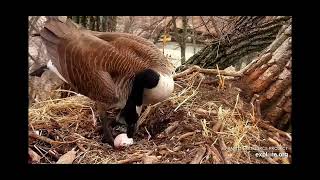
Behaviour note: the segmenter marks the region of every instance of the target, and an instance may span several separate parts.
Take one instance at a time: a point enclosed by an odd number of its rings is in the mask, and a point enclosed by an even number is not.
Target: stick
[[[77,139],[73,141],[64,141],[66,142],[56,141],[51,139],[43,136],[37,135],[36,133],[32,132],[30,132],[29,135],[30,137],[43,141],[52,145],[66,144],[70,143],[74,143],[78,141],[78,139]]]
[[[174,80],[175,80],[184,76],[188,74],[190,74],[196,71],[200,73],[206,74],[210,74],[214,75],[220,73],[220,75],[229,76],[237,77],[241,77],[242,75],[242,73],[238,72],[228,72],[223,70],[219,70],[219,71],[215,69],[205,69],[198,67],[200,66],[194,65],[192,66],[186,70],[182,72],[178,73],[175,75],[174,76]]]
[[[174,110],[174,112],[176,112],[180,106],[192,97],[196,95],[198,93],[197,89],[198,90],[204,78],[203,74],[201,77],[200,75],[201,79],[197,87],[190,96],[189,96],[185,99],[184,100],[184,101],[179,104]]]
[[[220,128],[223,122],[221,117],[220,119],[218,119],[217,123],[213,126],[212,130],[214,131],[212,132],[219,132],[220,130]]]
[[[148,155],[145,156],[142,158],[143,164],[152,164],[157,162],[158,160],[159,159],[155,156],[146,156]]]
[[[41,158],[45,157],[44,158],[51,164],[53,163],[44,155],[46,154],[44,154],[40,151],[40,147],[38,148],[35,144],[34,147],[42,156]],[[45,151],[47,155],[47,152],[46,151],[42,149],[42,151]]]
[[[180,122],[176,121],[174,122],[170,125],[170,126],[165,129],[165,133],[168,135],[177,129],[177,128],[179,124],[179,123]]]
[[[151,151],[145,154],[141,154],[133,157],[129,159],[126,159],[115,162],[118,164],[125,164],[134,162],[138,161],[142,158],[147,155],[147,156],[151,154],[153,152]]]
[[[193,93],[181,102],[174,110],[175,113],[178,109],[179,109],[182,104],[183,104],[192,97],[196,95],[198,92],[197,91],[193,91]]]
[[[226,164],[231,164],[229,155],[227,151],[227,147],[222,137],[219,138],[219,143],[222,154],[222,158],[223,157]]]
[[[280,153],[284,154],[285,153],[286,153],[283,149],[281,145],[275,140],[269,137],[268,140],[270,142],[273,144],[279,149]],[[290,164],[290,163],[287,157],[282,157],[280,158],[283,163],[286,164]]]
[[[215,110],[209,111],[201,108],[197,108],[195,111],[195,113],[200,114],[198,115],[205,116],[216,115],[217,113],[217,111]]]
[[[270,157],[268,156],[262,156],[271,164],[278,164],[278,162],[277,162]],[[259,153],[264,154],[265,154],[265,152],[259,149],[258,146],[254,145],[253,146]]]
[[[286,132],[280,130],[272,126],[265,123],[261,120],[258,120],[258,121],[257,125],[262,128],[269,130],[273,132],[277,132],[281,135],[285,136],[286,137],[291,141],[292,141],[292,138],[290,134]]]
[[[81,151],[86,152],[87,151],[81,144],[77,142],[76,144]]]
[[[148,140],[147,138],[148,142],[152,136],[150,134],[146,127],[144,127],[148,135]]]
[[[182,139],[192,135],[196,134],[196,132],[188,132],[184,134],[179,137],[178,140],[179,141]]]
[[[216,163],[222,163],[223,161],[223,159],[218,151],[213,145],[212,149],[209,145],[205,144],[205,145],[207,149],[208,153],[210,153],[212,157]]]
[[[216,38],[216,36],[212,34],[204,21],[201,15],[200,17],[201,19],[204,24],[205,27],[210,35],[214,38]]]
[[[142,125],[146,119],[146,118],[149,114],[152,108],[152,106],[148,106],[142,114],[139,119],[137,125],[137,127],[140,127],[141,123]]]
[[[197,153],[193,159],[190,163],[191,164],[199,164],[201,161],[206,152],[206,148],[204,147],[202,147],[198,149]]]
[[[59,159],[59,158],[56,153],[52,150],[51,149],[48,151],[48,155],[49,154],[57,160]]]

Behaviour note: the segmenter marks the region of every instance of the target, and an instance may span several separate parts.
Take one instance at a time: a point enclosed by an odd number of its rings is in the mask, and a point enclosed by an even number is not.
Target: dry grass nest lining
[[[64,154],[72,149],[76,149],[76,154],[71,163],[75,164],[96,163],[177,163],[228,163],[232,164],[243,163],[291,163],[291,135],[271,127],[257,118],[253,106],[241,100],[239,92],[227,82],[223,87],[210,83],[210,78],[196,72],[177,80],[174,92],[170,98],[162,102],[146,107],[139,120],[139,128],[134,145],[122,150],[114,150],[108,145],[101,143],[101,134],[98,130],[102,123],[98,119],[95,127],[95,103],[86,97],[78,95],[60,99],[52,99],[32,104],[29,110],[29,147],[40,156],[40,161],[35,163],[55,163]],[[273,156],[262,156],[267,152]],[[277,157],[273,155],[282,155],[287,157]],[[256,157],[259,152],[261,157]]]

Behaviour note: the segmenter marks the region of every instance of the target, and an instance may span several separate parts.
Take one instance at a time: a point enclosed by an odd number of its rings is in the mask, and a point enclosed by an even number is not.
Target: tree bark
[[[106,16],[106,31],[112,32],[116,31],[117,20],[117,16]]]
[[[183,24],[182,34],[179,34],[178,29],[176,23],[176,21],[177,17],[173,16],[172,17],[174,32],[174,36],[180,47],[181,51],[181,64],[184,64],[185,62],[185,55],[186,43],[187,27],[187,23],[188,21],[186,16],[182,16],[182,22]]]
[[[134,17],[133,16],[129,16],[129,20],[125,22],[124,28],[123,32],[128,33],[132,33],[132,26],[134,22]]]
[[[285,22],[291,18],[288,16],[283,17],[275,18],[265,22],[265,18],[252,16],[243,17],[235,18],[235,20],[232,33],[228,34],[224,34],[222,38],[216,40],[211,44],[205,47],[200,51],[188,59],[183,65],[198,65],[204,68],[216,68],[216,64],[222,69],[224,69],[239,62],[239,59],[254,53],[259,52],[264,49],[271,44],[276,37],[278,32],[282,26]],[[182,68],[179,70],[183,70]]]
[[[83,27],[86,27],[86,16],[80,16],[80,22]]]
[[[291,23],[286,25],[284,25],[277,36],[276,40],[261,53],[258,58],[253,61],[246,67],[242,77],[238,83],[237,86],[242,89],[241,95],[248,101],[253,101],[252,97],[255,97],[257,103],[254,103],[261,112],[261,118],[268,121],[277,128],[283,130],[288,130],[291,125],[291,85],[292,81],[291,74],[292,55],[291,44]]]
[[[182,16],[183,27],[183,31],[180,44],[181,50],[181,64],[185,63],[186,57],[185,58],[186,48],[186,43],[187,31],[188,21],[187,16]]]
[[[93,31],[96,29],[94,29],[95,27],[95,21],[94,16],[90,16],[90,22],[89,29]]]
[[[100,32],[102,30],[100,20],[100,16],[96,16],[97,32],[98,30]]]
[[[72,16],[72,20],[76,23],[79,24],[79,16]]]

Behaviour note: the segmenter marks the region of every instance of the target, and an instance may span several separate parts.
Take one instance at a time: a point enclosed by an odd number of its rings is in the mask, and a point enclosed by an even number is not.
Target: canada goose
[[[78,28],[71,20],[62,21],[57,18],[50,18],[45,24],[44,28],[40,31],[40,35],[43,40],[47,50],[50,60],[46,65],[35,71],[34,75],[38,75],[46,68],[55,72],[60,78],[71,86],[75,91],[96,101],[106,104],[108,108],[117,108],[121,109],[117,120],[126,122],[128,138],[132,138],[136,130],[136,124],[141,112],[142,105],[156,103],[166,99],[170,96],[174,89],[174,83],[173,79],[174,69],[173,65],[154,44],[145,39],[131,34],[111,32],[96,32]],[[105,140],[112,145],[114,140],[110,132],[104,131]]]

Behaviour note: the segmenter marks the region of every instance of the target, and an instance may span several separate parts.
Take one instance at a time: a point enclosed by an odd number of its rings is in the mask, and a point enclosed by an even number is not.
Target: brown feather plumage
[[[95,32],[77,28],[73,23],[69,22],[64,23],[59,21],[50,20],[45,24],[45,28],[40,33],[45,43],[53,64],[65,79],[69,82],[73,89],[84,95],[101,102],[109,104],[110,107],[117,106],[114,104],[120,104],[123,106],[130,92],[133,78],[136,73],[144,69],[149,68],[165,74],[169,74],[173,73],[173,66],[155,45],[148,41],[140,37],[124,33]]]

